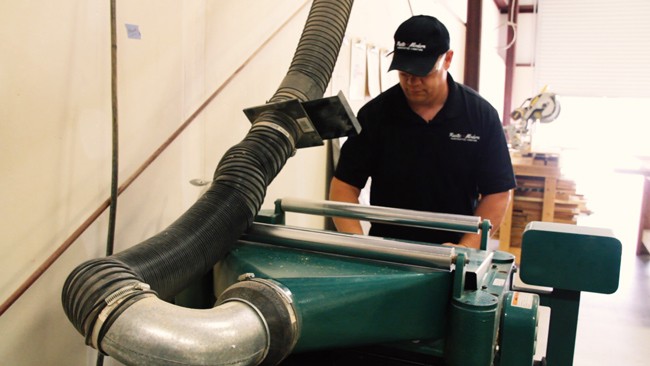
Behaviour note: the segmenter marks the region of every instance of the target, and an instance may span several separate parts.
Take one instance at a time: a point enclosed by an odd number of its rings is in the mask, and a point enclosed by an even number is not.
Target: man
[[[421,15],[412,17],[399,26],[394,35],[395,46],[390,70],[399,70],[399,84],[381,94],[361,108],[357,116],[363,128],[358,136],[349,138],[343,146],[330,190],[330,200],[358,203],[358,197],[368,178],[371,177],[370,204],[375,205],[444,213],[479,216],[490,221],[495,228],[500,225],[510,199],[510,190],[515,187],[515,179],[503,130],[496,110],[473,90],[455,82],[448,72],[454,53],[449,48],[449,35],[445,26],[434,17]],[[373,223],[369,235],[479,248],[481,236],[419,228]],[[358,220],[334,218],[337,230],[352,233],[363,233]]]

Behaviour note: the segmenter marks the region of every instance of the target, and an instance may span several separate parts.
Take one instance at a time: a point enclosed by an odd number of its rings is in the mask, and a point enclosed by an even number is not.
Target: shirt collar
[[[462,107],[459,95],[458,86],[454,80],[450,73],[447,74],[448,95],[444,105],[440,112],[442,114],[446,117],[454,117],[459,115]]]
[[[462,105],[460,93],[458,85],[454,80],[452,76],[448,72],[446,80],[448,87],[448,95],[444,105],[439,114],[442,118],[452,118],[461,115],[462,109]],[[408,103],[399,83],[391,88],[393,92],[398,93],[402,102],[402,107],[404,111],[407,110],[411,112],[415,117],[416,115],[408,105]],[[403,113],[400,109],[400,112],[395,111],[396,115]]]

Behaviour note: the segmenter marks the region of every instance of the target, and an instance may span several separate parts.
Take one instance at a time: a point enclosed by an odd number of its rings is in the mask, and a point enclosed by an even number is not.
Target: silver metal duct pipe
[[[160,299],[150,292],[134,300],[131,296],[149,288],[145,283],[134,282],[108,296],[106,300],[107,304],[98,316],[88,340],[93,347],[128,365],[164,366],[168,365],[205,366],[248,366],[277,364],[291,351],[297,342],[299,331],[298,318],[290,291],[274,280],[256,279],[250,276],[226,289],[219,299],[219,305],[211,309],[193,309],[176,306]]]
[[[154,296],[149,296],[128,307],[114,322],[102,340],[102,349],[112,357],[128,365],[190,365],[203,366],[208,365],[239,366],[258,365],[266,356],[269,348],[270,338],[268,326],[261,313],[249,303],[238,301],[230,301],[212,309],[201,310],[178,307],[163,301]]]

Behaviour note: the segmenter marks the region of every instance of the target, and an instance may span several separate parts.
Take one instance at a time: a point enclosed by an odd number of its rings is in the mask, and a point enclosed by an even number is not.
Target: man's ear
[[[453,57],[454,53],[453,50],[448,50],[445,55],[444,66],[443,66],[445,70],[448,70],[451,64]]]

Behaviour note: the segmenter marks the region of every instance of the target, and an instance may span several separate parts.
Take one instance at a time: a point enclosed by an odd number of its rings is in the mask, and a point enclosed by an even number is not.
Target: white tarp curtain
[[[538,0],[538,32],[535,63],[536,74],[535,78],[538,89],[548,84],[552,91],[565,96],[596,97],[650,97],[650,0]]]

